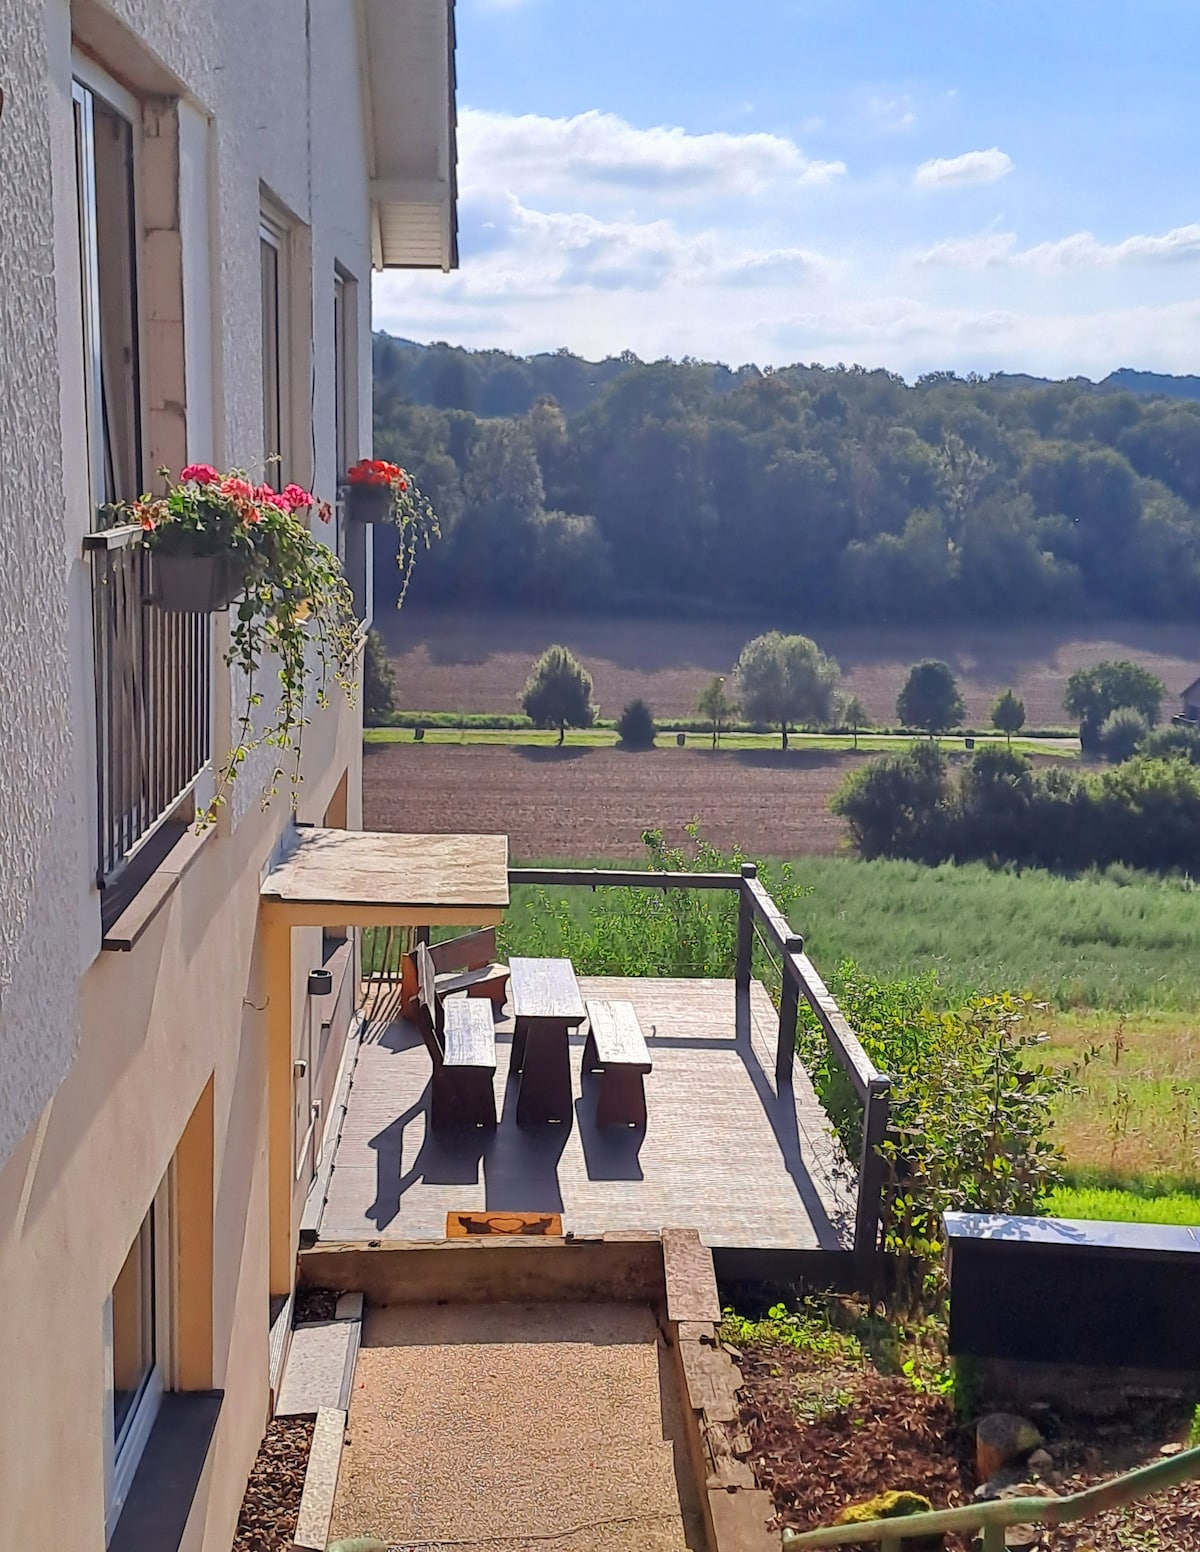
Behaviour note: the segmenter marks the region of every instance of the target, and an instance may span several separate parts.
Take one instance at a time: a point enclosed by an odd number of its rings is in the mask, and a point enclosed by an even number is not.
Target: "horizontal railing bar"
[[[743,881],[738,874],[671,871],[597,869],[510,868],[508,874],[510,886],[525,884],[597,887],[601,886],[674,889],[722,889],[737,890]]]
[[[789,943],[798,937],[762,883],[755,876],[743,879],[744,888],[753,905],[756,915],[763,926],[774,939],[778,950],[781,954],[787,952]]]
[[[83,548],[85,552],[106,551],[128,547],[137,539],[144,536],[144,529],[139,525],[120,525],[109,529],[90,532],[83,537]]]
[[[808,1532],[785,1531],[782,1538],[783,1548],[854,1546],[866,1542],[880,1542],[901,1536],[906,1540],[993,1525],[1006,1526],[1039,1523],[1050,1526],[1069,1522],[1125,1504],[1200,1476],[1200,1448],[1194,1448],[1062,1498],[1027,1498],[998,1500],[895,1518],[838,1526],[824,1526]]]

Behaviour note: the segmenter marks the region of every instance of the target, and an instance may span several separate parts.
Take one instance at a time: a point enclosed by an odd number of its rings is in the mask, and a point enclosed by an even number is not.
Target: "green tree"
[[[657,731],[652,712],[644,699],[638,698],[626,704],[616,724],[616,730],[623,745],[630,750],[644,750],[653,747]]]
[[[1099,753],[1101,729],[1107,718],[1119,708],[1128,707],[1139,713],[1151,728],[1158,722],[1165,689],[1163,682],[1145,668],[1128,660],[1109,660],[1072,674],[1068,680],[1063,704],[1068,713],[1078,718],[1081,746],[1086,753]]]
[[[536,727],[557,727],[559,732],[558,744],[563,744],[566,726],[585,728],[593,725],[598,709],[592,702],[593,682],[590,673],[562,645],[552,645],[534,664],[521,697],[522,708]]]
[[[994,703],[991,710],[991,724],[1000,731],[1005,732],[1009,747],[1014,733],[1019,732],[1024,725],[1026,717],[1024,701],[1010,688],[1001,694]]]
[[[773,631],[747,642],[734,669],[745,714],[751,720],[781,727],[782,748],[787,750],[789,729],[799,724],[828,722],[832,717],[840,671],[836,662],[820,651],[815,642],[806,637]]]
[[[931,738],[961,723],[965,714],[965,707],[954,676],[948,665],[938,660],[927,660],[913,666],[897,699],[897,716],[903,726],[924,729]]]
[[[721,733],[735,717],[738,709],[737,704],[728,697],[725,688],[726,681],[724,676],[714,676],[699,695],[695,708],[697,712],[709,725],[712,736],[712,745],[715,750],[718,746]]]
[[[383,640],[377,629],[371,629],[367,634],[364,655],[363,684],[363,721],[372,726],[384,723],[395,708],[395,693],[396,685],[394,668],[387,655]]]
[[[841,722],[852,729],[854,748],[858,749],[858,736],[860,729],[872,727],[872,720],[859,697],[855,695],[851,695],[843,701],[840,711]]]

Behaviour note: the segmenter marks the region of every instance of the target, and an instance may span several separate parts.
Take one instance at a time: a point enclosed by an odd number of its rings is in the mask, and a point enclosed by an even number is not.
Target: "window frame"
[[[82,349],[91,529],[99,527],[98,509],[118,493],[108,490],[103,419],[103,369],[102,322],[93,117],[95,100],[127,123],[130,133],[129,202],[130,227],[128,251],[133,391],[131,460],[139,490],[144,481],[146,437],[145,359],[142,344],[145,334],[144,291],[142,283],[141,222],[142,148],[143,131],[141,103],[133,94],[78,50],[71,50],[71,95],[76,181],[75,187],[80,265]],[[80,155],[80,118],[86,121],[86,144],[92,149],[86,159]]]
[[[292,292],[291,228],[274,210],[264,205],[260,208],[259,239],[262,321],[263,423],[263,481],[279,491],[292,477],[293,451],[291,382],[291,316]],[[273,360],[268,348],[268,290],[265,254],[268,249],[274,254]],[[274,449],[268,446],[271,390],[269,380],[272,375],[274,379],[273,407],[278,444]],[[268,461],[277,454],[276,461]]]
[[[136,1244],[148,1222],[150,1226],[150,1289],[153,1360],[119,1432],[115,1427],[114,1322],[112,1291],[105,1301],[103,1313],[104,1370],[103,1427],[105,1479],[105,1545],[112,1541],[165,1393],[176,1388],[178,1370],[176,1313],[178,1253],[175,1168],[173,1160],[132,1243]]]

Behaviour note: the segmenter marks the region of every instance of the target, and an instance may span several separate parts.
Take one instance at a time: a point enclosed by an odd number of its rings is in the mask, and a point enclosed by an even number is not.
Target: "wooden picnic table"
[[[584,1022],[586,1011],[571,962],[562,958],[541,959],[514,957],[509,960],[511,1001],[515,1024],[511,1066],[521,1074],[516,1115],[518,1125],[569,1121],[573,1104],[569,1044],[570,1031]]]

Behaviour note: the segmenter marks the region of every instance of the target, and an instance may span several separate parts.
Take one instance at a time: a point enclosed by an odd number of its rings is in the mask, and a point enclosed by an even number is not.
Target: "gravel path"
[[[687,1497],[685,1444],[669,1361],[650,1310],[633,1305],[410,1306],[368,1310],[333,1520],[333,1537],[372,1534],[394,1545],[482,1552],[544,1552],[550,1538],[556,1552],[682,1552],[698,1542],[694,1503],[682,1506],[675,1462]]]

